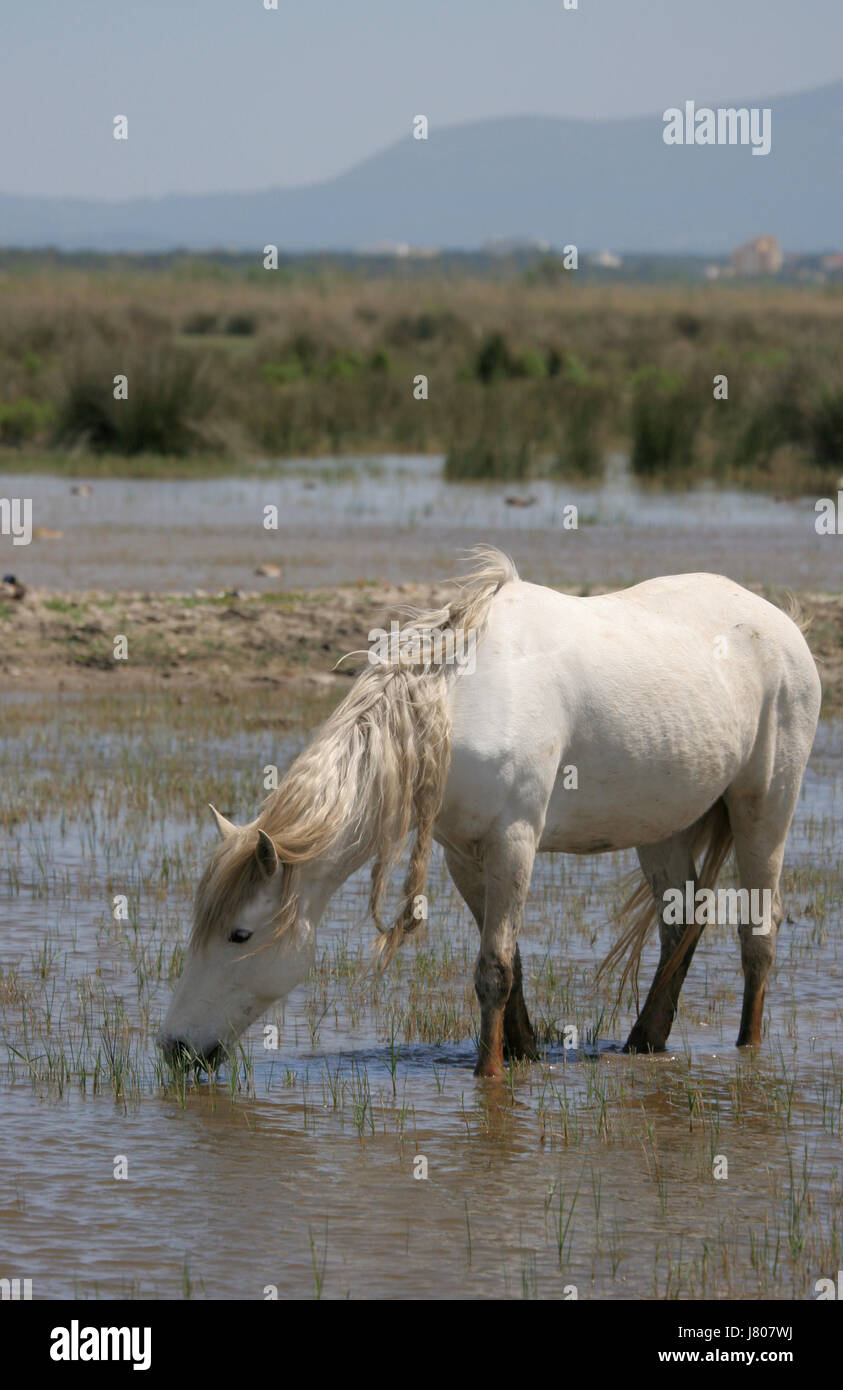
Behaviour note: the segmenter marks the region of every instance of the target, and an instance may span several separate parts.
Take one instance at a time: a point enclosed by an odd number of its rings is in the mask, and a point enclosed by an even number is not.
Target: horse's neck
[[[340,846],[329,855],[317,857],[299,868],[299,898],[314,926],[320,920],[330,900],[353,874],[365,864],[369,855],[353,842],[345,846]]]

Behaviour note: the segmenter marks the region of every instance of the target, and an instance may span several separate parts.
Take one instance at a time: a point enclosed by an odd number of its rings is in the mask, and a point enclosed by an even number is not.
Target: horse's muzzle
[[[210,1072],[218,1068],[226,1055],[226,1050],[222,1044],[217,1042],[198,1048],[185,1039],[159,1035],[158,1042],[166,1060],[171,1066],[184,1068],[195,1067],[202,1068]]]

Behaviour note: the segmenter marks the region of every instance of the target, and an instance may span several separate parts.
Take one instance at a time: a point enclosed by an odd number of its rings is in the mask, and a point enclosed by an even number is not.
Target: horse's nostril
[[[196,1047],[184,1038],[160,1037],[159,1044],[168,1063],[183,1066],[191,1065],[204,1067],[208,1071],[215,1069],[221,1062],[225,1051],[221,1043],[215,1042],[203,1047]]]

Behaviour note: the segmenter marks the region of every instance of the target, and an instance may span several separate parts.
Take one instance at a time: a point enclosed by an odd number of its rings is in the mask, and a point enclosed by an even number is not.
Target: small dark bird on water
[[[5,574],[0,587],[0,597],[16,600],[22,600],[26,593],[26,587],[11,574]]]

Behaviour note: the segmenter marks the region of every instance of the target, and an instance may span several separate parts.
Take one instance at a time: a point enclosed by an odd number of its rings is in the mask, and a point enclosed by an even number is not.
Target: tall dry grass
[[[521,477],[537,470],[584,476],[600,474],[609,449],[625,450],[640,476],[671,481],[702,475],[744,479],[758,485],[810,485],[843,472],[843,293],[838,287],[749,285],[599,286],[578,283],[572,274],[553,281],[390,277],[233,271],[210,262],[162,271],[140,271],[127,258],[104,270],[57,266],[0,275],[0,449],[13,452],[75,449],[116,459],[138,455],[229,457],[233,466],[258,456],[394,451],[443,452],[451,477]],[[714,376],[728,376],[728,401],[713,400]],[[129,377],[128,401],[114,401],[114,377]],[[413,384],[420,375],[428,378],[427,400],[414,399]]]

